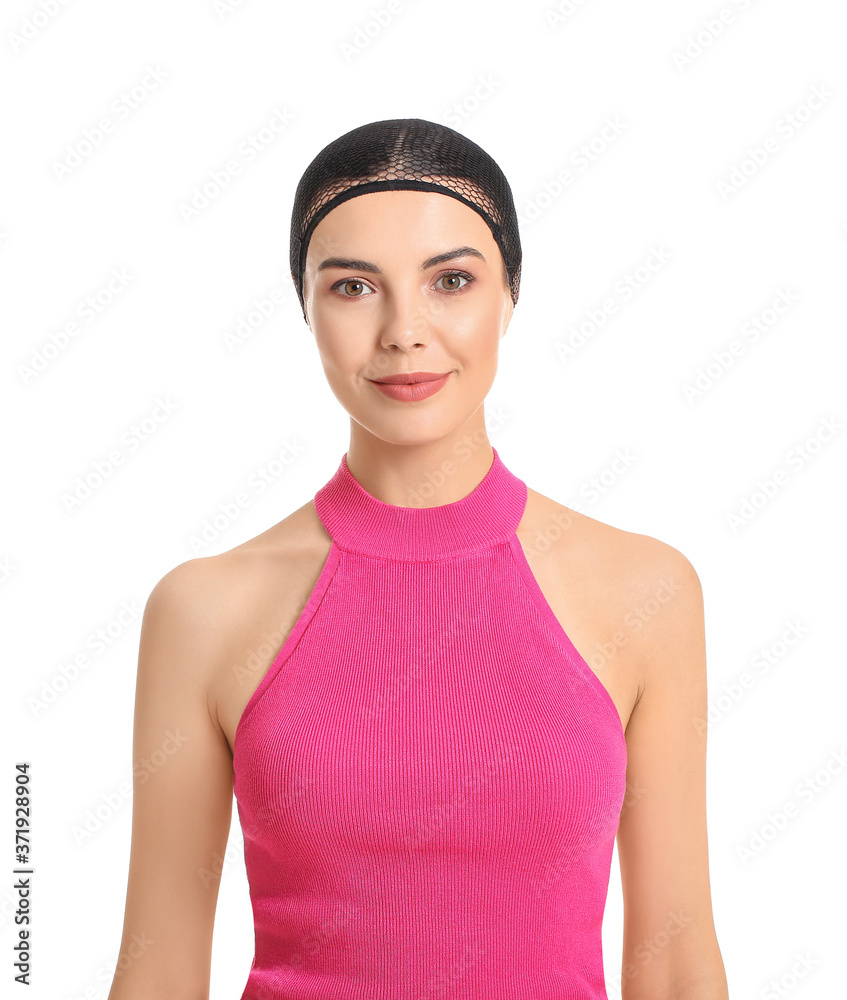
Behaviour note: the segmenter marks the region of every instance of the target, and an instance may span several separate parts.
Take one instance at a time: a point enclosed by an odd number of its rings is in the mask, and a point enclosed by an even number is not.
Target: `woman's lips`
[[[406,384],[394,384],[370,380],[375,387],[388,397],[402,401],[412,401],[421,400],[433,395],[441,389],[449,378],[450,372],[446,372],[443,376],[426,381],[415,382]]]

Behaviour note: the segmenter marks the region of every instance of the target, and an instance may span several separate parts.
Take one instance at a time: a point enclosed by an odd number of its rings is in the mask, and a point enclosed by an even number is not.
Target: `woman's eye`
[[[442,285],[442,289],[450,291],[458,290],[465,286],[455,283],[459,280],[463,281],[465,285],[471,280],[470,276],[465,275],[459,272],[451,272],[438,279],[439,282],[450,281],[449,285]]]
[[[363,291],[370,295],[370,289],[361,281],[354,279],[345,279],[332,286],[333,289],[346,289],[349,287],[353,289],[352,294],[348,294],[348,290],[342,293],[346,297],[363,297]]]

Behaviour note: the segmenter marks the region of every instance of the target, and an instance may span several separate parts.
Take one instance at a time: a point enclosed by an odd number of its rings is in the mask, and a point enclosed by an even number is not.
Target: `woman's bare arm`
[[[107,1000],[204,1000],[209,996],[212,936],[221,865],[229,832],[232,807],[232,762],[228,744],[209,708],[209,679],[221,646],[209,559],[194,559],[175,567],[158,582],[147,601],[141,628],[134,721],[132,835],[125,914],[118,966]]]
[[[675,548],[643,535],[643,565],[651,566],[638,604],[654,592],[665,598],[658,613],[645,625],[640,641],[643,688],[627,727],[627,790],[617,836],[624,901],[624,945],[621,992],[624,1000],[727,1000],[727,985],[713,920],[709,873],[706,813],[706,665],[703,599],[699,578],[689,560]]]

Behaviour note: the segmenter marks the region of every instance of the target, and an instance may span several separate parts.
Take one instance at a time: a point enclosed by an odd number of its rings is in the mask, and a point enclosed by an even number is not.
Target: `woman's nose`
[[[395,297],[386,307],[383,323],[382,340],[384,345],[392,343],[404,348],[430,343],[433,329],[438,319],[433,304],[424,298],[413,294],[401,297]]]

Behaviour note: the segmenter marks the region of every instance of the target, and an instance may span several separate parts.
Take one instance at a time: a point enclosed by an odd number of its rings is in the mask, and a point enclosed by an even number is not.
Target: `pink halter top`
[[[336,473],[314,496],[315,510],[333,541],[329,554],[302,614],[243,711],[234,741],[234,782],[254,919],[255,955],[241,1000],[606,1000],[601,935],[613,847],[625,791],[626,745],[620,718],[611,696],[568,638],[542,593],[515,532],[526,506],[527,486],[507,469],[493,448],[493,463],[481,482],[464,498],[443,506],[410,508],[388,505],[366,492],[347,468],[346,452]]]

